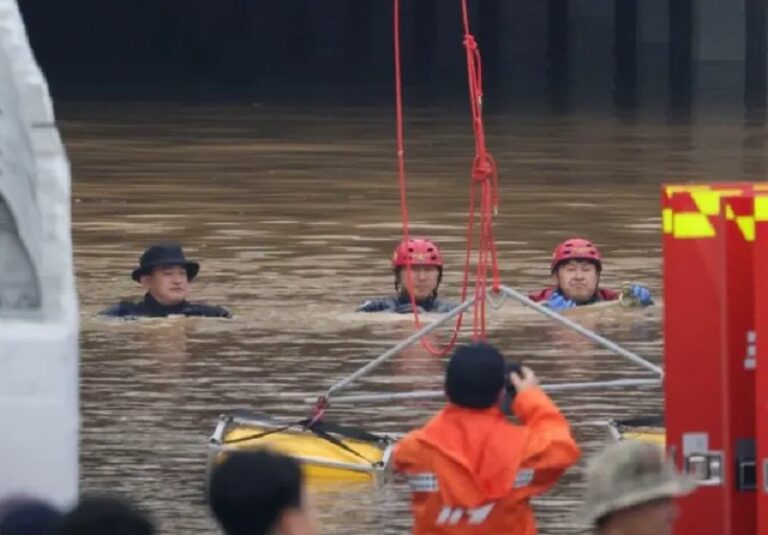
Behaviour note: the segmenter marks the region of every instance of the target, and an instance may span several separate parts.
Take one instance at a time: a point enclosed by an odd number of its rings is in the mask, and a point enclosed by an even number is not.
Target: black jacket
[[[101,312],[101,315],[113,317],[165,317],[174,315],[230,318],[231,314],[225,308],[203,304],[193,303],[185,301],[177,305],[169,306],[163,305],[158,302],[147,292],[143,301],[137,303],[133,303],[129,301],[122,301],[116,305],[114,305]]]
[[[400,295],[364,301],[356,310],[358,312],[381,312],[412,313],[412,308],[410,296],[401,294]],[[420,312],[425,312],[448,313],[458,305],[438,299],[440,298],[435,297],[416,302]]]

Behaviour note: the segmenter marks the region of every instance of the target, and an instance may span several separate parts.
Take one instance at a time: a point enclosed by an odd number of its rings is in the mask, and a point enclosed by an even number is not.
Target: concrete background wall
[[[57,95],[79,99],[152,98],[219,100],[228,99],[357,102],[392,102],[392,0],[285,0],[280,2],[181,0],[114,2],[80,0],[75,4],[63,2],[25,2],[23,8],[34,48]],[[621,90],[637,93],[639,105],[695,102],[688,93],[716,93],[739,105],[746,89],[765,93],[765,0],[542,0],[471,0],[472,24],[483,54],[489,102],[521,103],[524,110],[530,101],[555,96],[578,106],[615,102],[616,77]],[[465,99],[465,76],[458,0],[401,0],[405,79],[410,86],[424,84],[425,104],[446,96]],[[637,53],[628,41],[630,30],[637,32]],[[636,24],[626,18],[635,11]],[[563,48],[551,55],[551,45]]]

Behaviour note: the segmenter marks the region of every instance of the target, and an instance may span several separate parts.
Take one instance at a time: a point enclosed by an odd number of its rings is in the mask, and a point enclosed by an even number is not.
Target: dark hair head
[[[274,527],[282,512],[288,509],[301,507],[302,473],[299,465],[293,458],[261,450],[257,451],[228,453],[226,459],[219,465],[214,468],[209,485],[208,499],[211,510],[224,531],[229,535],[254,535],[267,534]]]
[[[503,356],[496,348],[489,344],[482,342],[459,347],[452,356],[447,367],[445,382],[445,391],[448,398],[454,404],[465,407],[478,409],[487,408],[495,404],[505,383],[505,364]]]
[[[43,501],[30,498],[8,499],[0,505],[0,535],[53,535],[56,530],[61,514],[58,510]]]
[[[140,511],[127,502],[119,498],[111,497],[85,497],[80,500],[76,507],[62,518],[59,531],[59,535],[102,535],[108,533],[112,535],[153,535],[154,527],[150,520]]]

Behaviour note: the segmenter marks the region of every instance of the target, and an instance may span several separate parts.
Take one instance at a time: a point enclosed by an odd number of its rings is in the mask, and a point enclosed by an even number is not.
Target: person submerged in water
[[[438,287],[442,279],[443,265],[443,259],[440,251],[436,244],[427,239],[411,239],[403,241],[396,247],[392,262],[396,295],[388,297],[364,301],[357,309],[356,312],[379,312],[412,313],[411,293],[414,296],[419,312],[430,312],[445,313],[454,309],[457,305],[442,300],[437,297]],[[405,268],[409,262],[411,266],[412,283],[410,286]]]
[[[541,303],[554,310],[561,310],[579,306],[593,304],[597,302],[627,299],[635,305],[646,306],[653,304],[651,293],[646,287],[634,284],[630,285],[623,291],[599,288],[599,282],[602,269],[602,256],[598,249],[588,240],[573,237],[561,243],[555,248],[550,267],[555,285],[541,290],[528,296],[531,300]]]
[[[141,284],[146,292],[143,300],[136,303],[124,300],[100,313],[105,316],[118,317],[164,317],[175,315],[213,317],[230,318],[231,314],[225,308],[186,301],[190,291],[190,283],[198,274],[200,267],[199,263],[187,260],[180,245],[176,243],[153,244],[141,255],[139,265],[132,273],[133,280]]]

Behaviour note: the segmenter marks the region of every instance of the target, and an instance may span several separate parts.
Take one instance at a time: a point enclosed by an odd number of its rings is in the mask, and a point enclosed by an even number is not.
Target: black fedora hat
[[[196,262],[188,261],[185,257],[181,246],[177,243],[162,243],[152,245],[140,256],[139,267],[133,270],[132,275],[133,280],[139,282],[141,277],[150,273],[152,268],[160,266],[181,266],[186,269],[188,278],[190,281],[196,276],[199,271],[200,265]]]

